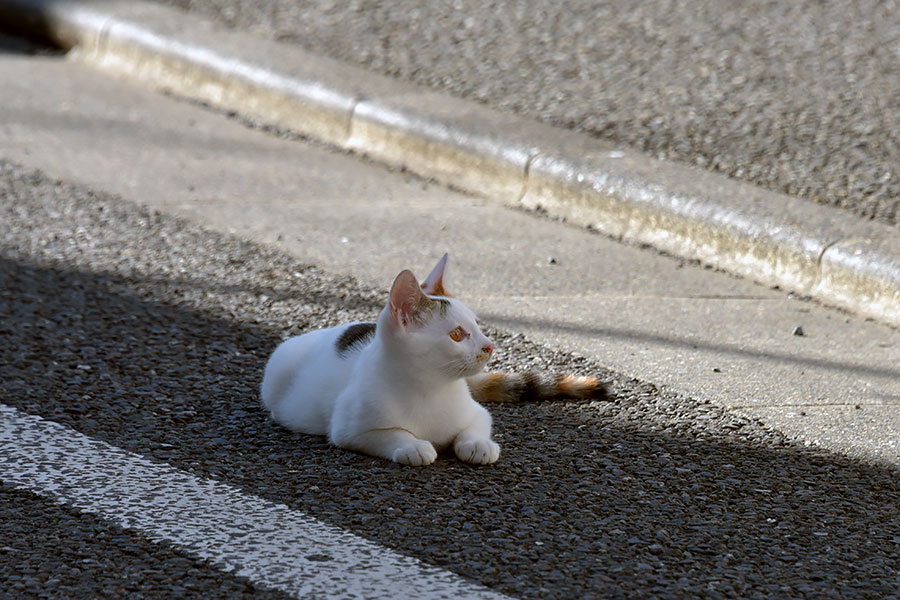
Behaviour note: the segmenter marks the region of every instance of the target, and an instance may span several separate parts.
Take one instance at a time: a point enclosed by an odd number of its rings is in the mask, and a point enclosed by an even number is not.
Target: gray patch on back
[[[372,322],[364,322],[351,325],[340,335],[336,341],[335,346],[338,356],[343,357],[355,348],[366,344],[373,337],[376,327],[376,323]]]

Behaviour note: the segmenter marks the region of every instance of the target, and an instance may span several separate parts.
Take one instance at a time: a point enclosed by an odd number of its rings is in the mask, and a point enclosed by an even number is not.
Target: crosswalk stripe
[[[279,590],[298,597],[420,598],[424,599],[457,598],[500,599],[507,597],[455,575],[321,522],[304,513],[243,492],[225,483],[199,477],[84,435],[62,425],[0,403],[0,479],[22,489],[26,489],[111,521],[157,542],[167,542],[224,570],[249,579],[256,585]]]

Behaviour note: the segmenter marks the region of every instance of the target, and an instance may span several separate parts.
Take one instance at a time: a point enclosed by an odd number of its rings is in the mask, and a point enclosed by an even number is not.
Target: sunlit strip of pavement
[[[96,515],[157,542],[164,542],[236,575],[246,577],[257,586],[279,590],[298,597],[420,598],[425,599],[456,598],[502,599],[506,597],[449,572],[422,563],[282,505],[241,492],[229,484],[198,477],[84,435],[62,425],[0,403],[0,480]]]

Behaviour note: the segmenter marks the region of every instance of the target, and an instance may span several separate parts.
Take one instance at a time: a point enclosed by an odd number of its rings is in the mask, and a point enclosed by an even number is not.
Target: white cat
[[[451,445],[459,459],[478,465],[496,462],[501,450],[491,438],[491,415],[473,399],[470,389],[488,401],[574,397],[604,397],[605,391],[595,378],[564,376],[551,380],[532,374],[480,373],[494,350],[493,343],[479,330],[474,313],[443,289],[443,276],[447,258],[446,254],[421,286],[408,269],[395,278],[387,303],[375,323],[356,322],[292,337],[281,344],[268,361],[261,388],[262,401],[276,422],[294,431],[327,436],[334,445],[414,466],[431,464],[437,457],[437,451]]]

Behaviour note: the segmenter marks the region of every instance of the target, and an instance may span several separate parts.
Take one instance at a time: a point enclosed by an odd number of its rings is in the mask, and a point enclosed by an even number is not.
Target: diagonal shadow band
[[[522,404],[492,407],[504,454],[495,468],[475,469],[451,459],[438,460],[431,469],[413,470],[333,448],[324,439],[294,434],[271,424],[260,406],[257,389],[265,361],[283,331],[301,323],[347,320],[371,308],[359,284],[309,268],[302,279],[283,277],[303,268],[287,256],[160,214],[149,227],[146,213],[130,203],[12,168],[0,172],[0,245],[0,401],[157,460],[227,482],[519,597],[665,596],[674,581],[690,596],[705,596],[728,575],[736,579],[734,596],[804,595],[797,586],[869,591],[884,596],[896,587],[896,549],[900,534],[897,470],[790,443],[784,437],[711,406],[659,393],[652,385],[623,381],[617,400],[597,407],[574,403]],[[513,360],[555,361],[560,353],[524,343],[509,349]],[[276,305],[261,299],[261,294],[285,299]]]
[[[805,356],[783,352],[758,350],[725,344],[717,344],[695,339],[688,340],[631,329],[603,326],[592,326],[542,318],[510,317],[502,314],[482,311],[481,315],[483,319],[504,327],[519,329],[528,328],[535,328],[546,331],[561,331],[599,339],[622,340],[647,343],[655,346],[707,352],[747,359],[763,363],[787,363],[814,369],[896,379],[900,378],[900,367],[867,365]]]

